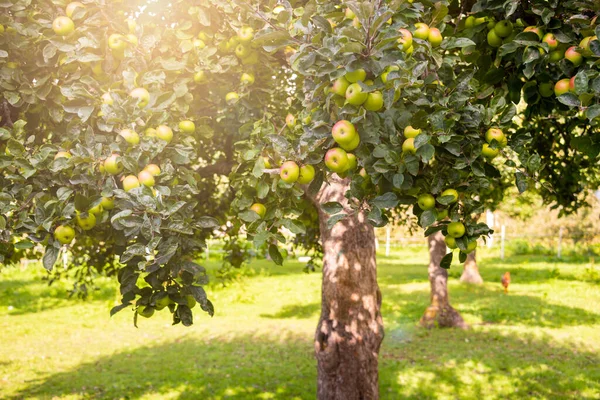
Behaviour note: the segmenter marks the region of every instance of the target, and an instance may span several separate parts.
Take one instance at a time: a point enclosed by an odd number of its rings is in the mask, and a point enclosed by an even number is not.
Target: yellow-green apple
[[[512,32],[513,30],[513,23],[507,20],[502,20],[495,24],[493,29],[497,36],[504,38],[508,37]]]
[[[114,199],[109,197],[103,197],[100,203],[104,210],[108,210],[109,211],[113,209],[114,209],[115,206]]]
[[[58,35],[62,36],[66,36],[70,34],[75,30],[75,26],[73,21],[68,17],[64,16],[60,16],[53,20],[52,27],[53,31]]]
[[[194,308],[197,303],[197,302],[195,299],[192,295],[188,295],[184,297],[186,297],[187,305],[190,309]]]
[[[226,94],[225,99],[228,104],[232,104],[236,103],[239,99],[239,95],[235,92],[230,92]]]
[[[156,128],[156,137],[167,142],[167,143],[171,142],[171,141],[173,137],[173,132],[171,128],[165,125],[161,125]]]
[[[72,2],[68,4],[65,9],[65,14],[70,18],[72,17],[74,12],[76,8],[80,7],[81,8],[85,8],[85,6],[80,2]]]
[[[345,97],[347,88],[350,84],[346,78],[344,77],[340,77],[334,81],[332,85],[329,89],[329,91],[340,96]]]
[[[347,163],[346,171],[349,171],[357,169],[358,163],[357,159],[355,155],[351,153],[347,153],[348,165]]]
[[[490,147],[489,143],[485,143],[482,145],[482,149],[481,153],[484,157],[488,159],[492,159],[496,157],[499,153],[500,150],[497,148],[495,149]]]
[[[340,148],[333,148],[328,150],[324,158],[325,164],[328,168],[334,172],[339,173],[343,172],[347,169],[348,163],[348,157],[346,151]]]
[[[595,36],[587,36],[580,42],[579,46],[582,50],[582,55],[586,57],[591,57],[593,54],[590,48],[590,42],[597,39],[597,37]]]
[[[184,133],[194,133],[196,129],[194,122],[193,122],[189,120],[183,120],[185,121],[180,121],[178,125],[180,131]]]
[[[265,205],[261,203],[254,203],[249,209],[255,212],[263,219],[267,211]]]
[[[268,157],[264,156],[262,158],[264,163],[264,167],[268,169],[270,169],[272,166]]]
[[[558,41],[553,33],[546,33],[543,37],[542,42],[543,42],[547,44],[550,51],[555,50],[558,46]]]
[[[405,127],[404,132],[405,139],[406,138],[414,138],[420,134],[421,134],[422,130],[420,129],[416,129],[409,125],[410,126]]]
[[[160,175],[161,171],[158,165],[154,164],[149,164],[143,169],[149,172],[154,176]]]
[[[502,38],[497,35],[495,31],[496,30],[490,30],[487,35],[487,41],[490,46],[495,48],[500,47],[503,43],[503,42]]]
[[[374,91],[369,93],[366,100],[363,104],[363,106],[366,110],[371,111],[378,111],[382,109],[383,107],[384,101],[382,93],[379,91]]]
[[[127,40],[128,44],[133,46],[133,47],[137,46],[139,42],[137,36],[136,36],[133,34],[128,34],[124,37],[126,37],[126,42]]]
[[[549,60],[554,63],[558,62],[564,58],[565,51],[564,50],[564,49],[559,48],[555,50],[554,50],[549,53]]]
[[[147,128],[144,133],[146,137],[156,137],[156,129],[152,128]]]
[[[354,83],[349,85],[346,91],[345,95],[347,103],[353,105],[358,106],[362,104],[367,100],[368,94],[363,92],[361,87],[358,83]]]
[[[161,310],[173,303],[171,299],[170,299],[168,295],[162,297],[157,300],[156,299],[155,306],[156,310],[160,311]]]
[[[144,88],[140,87],[134,89],[130,92],[130,96],[136,99],[137,99],[137,105],[141,108],[143,108],[147,106],[149,102],[150,98],[149,92]]]
[[[416,154],[416,149],[414,143],[414,138],[407,138],[402,144],[402,151],[403,153],[412,154]]]
[[[537,34],[540,40],[542,40],[544,36],[542,29],[536,26],[529,26],[524,29],[524,32],[532,32]]]
[[[107,92],[103,94],[101,98],[103,103],[109,105],[113,105],[114,103],[114,101],[112,97],[111,96],[110,92]]]
[[[553,82],[544,82],[539,84],[539,91],[542,97],[551,97],[554,93],[554,86]]]
[[[364,81],[366,78],[366,71],[363,69],[357,69],[357,70],[349,72],[346,73],[344,77],[345,77],[347,81],[351,83],[355,83],[359,81]]]
[[[297,181],[300,173],[300,169],[297,163],[293,161],[286,161],[281,165],[280,170],[280,176],[283,181],[287,183],[293,183]]]
[[[475,25],[475,17],[473,16],[468,16],[465,20],[465,27],[466,29],[470,29],[474,27]]]
[[[400,36],[397,40],[398,43],[405,52],[407,50],[412,46],[413,42],[413,38],[412,34],[408,29],[402,28],[398,30]]]
[[[356,131],[355,127],[350,121],[346,120],[340,120],[333,125],[332,132],[332,136],[335,141],[339,144],[350,144],[358,135]]]
[[[389,73],[393,71],[399,71],[399,67],[394,65],[390,66],[388,66],[381,76],[381,79],[383,83],[387,83],[388,79],[387,78]]]
[[[251,52],[251,48],[249,46],[239,43],[235,48],[235,52],[236,56],[240,58],[244,58],[249,56]]]
[[[151,172],[145,169],[138,173],[138,181],[142,184],[147,187],[151,187],[155,185],[155,181],[154,176]]]
[[[124,36],[120,34],[111,34],[108,39],[108,44],[109,48],[117,52],[124,51],[127,46],[127,42]]]
[[[156,310],[152,307],[148,305],[144,306],[141,306],[137,308],[137,313],[141,316],[147,318],[148,318],[152,317],[155,311]]]
[[[444,240],[445,240],[446,246],[450,249],[455,249],[458,247],[456,243],[456,241],[454,237],[447,235],[449,236],[446,236]]]
[[[205,48],[206,47],[206,43],[203,40],[199,39],[194,39],[193,44],[195,48],[200,49],[200,50]]]
[[[68,159],[72,157],[72,155],[67,151],[58,151],[54,158],[55,160],[59,158],[66,158]]]
[[[314,178],[315,174],[315,170],[313,166],[311,165],[306,164],[302,166],[301,165],[298,180],[297,182],[301,184],[307,184],[311,182]]]
[[[413,26],[415,26],[415,30],[413,34],[414,37],[419,39],[426,40],[428,39],[429,34],[430,30],[428,25],[424,23],[417,23]]]
[[[340,147],[344,150],[347,151],[351,151],[357,148],[360,144],[360,136],[357,134],[355,138],[349,143],[345,144],[339,143]]]
[[[439,221],[444,219],[448,217],[448,210],[446,209],[438,209],[437,212],[437,218],[435,218]]]
[[[102,214],[104,210],[101,202],[97,204],[89,209],[88,212],[97,216]]]
[[[124,138],[127,143],[134,145],[138,144],[140,140],[138,133],[134,131],[131,129],[124,129],[120,131],[119,135]]]
[[[238,37],[240,41],[246,43],[251,41],[254,37],[254,31],[252,27],[248,26],[243,26],[238,33]]]
[[[54,238],[60,242],[62,244],[67,244],[71,243],[75,236],[75,230],[71,227],[67,225],[59,225],[54,231]]]
[[[289,113],[286,117],[285,120],[286,126],[289,128],[294,128],[296,125],[296,118],[293,114]]]
[[[554,87],[554,92],[557,97],[568,92],[569,92],[570,84],[570,80],[566,78],[562,79],[557,82],[556,83]]]
[[[433,209],[435,206],[435,199],[431,194],[425,193],[426,194],[422,194],[418,197],[417,202],[420,208],[425,211],[428,210]]]
[[[477,247],[477,242],[476,240],[472,240],[467,243],[466,249],[467,250],[463,252],[466,254],[473,252]]]
[[[575,46],[571,46],[566,50],[565,54],[565,58],[571,62],[576,67],[582,64],[583,60],[583,56],[576,49],[578,48]]]
[[[506,147],[507,143],[507,139],[505,135],[501,129],[497,128],[489,128],[485,134],[485,138],[488,143],[492,143],[492,140],[496,140],[500,148]]]
[[[254,74],[250,73],[243,73],[240,78],[240,83],[244,85],[252,85],[255,81],[255,79]]]
[[[195,83],[202,83],[206,81],[207,77],[205,71],[196,71],[193,78]]]
[[[113,154],[107,158],[104,162],[104,166],[105,170],[108,174],[115,175],[121,173],[123,169],[123,165],[121,163],[119,159],[119,155],[117,154]]]
[[[96,216],[92,213],[87,212],[89,213],[82,214],[86,216],[83,216],[78,212],[77,211],[76,219],[77,223],[81,229],[86,230],[84,231],[91,230],[96,224]]]
[[[447,228],[448,236],[449,236],[453,238],[458,238],[462,237],[465,233],[465,227],[463,223],[459,222],[452,222],[448,224]]]
[[[123,189],[127,192],[135,188],[136,188],[140,187],[140,183],[138,179],[135,175],[128,175],[123,179],[122,186],[123,184]]]
[[[458,196],[459,196],[458,192],[454,189],[446,189],[441,193],[440,197],[448,196],[452,196],[453,198],[453,200],[448,203],[450,204],[454,203],[458,201]]]
[[[430,28],[428,36],[428,40],[432,46],[433,47],[437,47],[442,43],[443,39],[443,37],[439,29],[435,28]]]

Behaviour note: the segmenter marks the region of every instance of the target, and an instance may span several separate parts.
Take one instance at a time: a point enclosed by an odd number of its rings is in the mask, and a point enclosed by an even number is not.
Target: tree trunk
[[[378,354],[384,334],[381,313],[381,294],[377,282],[375,239],[374,230],[367,220],[366,213],[362,212],[346,218],[334,225],[332,229],[328,229],[327,222],[329,215],[319,208],[320,230],[324,253],[322,287],[322,309],[315,336],[315,348],[318,372],[318,400],[363,400],[378,399]],[[336,201],[343,205],[346,212],[350,212],[347,201],[344,196],[349,187],[349,181],[334,177],[329,184],[324,185],[315,200],[319,204]]]
[[[441,260],[446,255],[446,246],[444,241],[444,237],[441,232],[437,232],[428,237],[428,241],[430,257],[430,262],[428,268],[428,272],[431,288],[431,304],[426,310],[420,322],[422,326],[429,328],[436,327],[458,327],[465,328],[466,324],[458,312],[449,304],[448,287],[447,288],[448,275],[447,270],[440,267]]]
[[[460,281],[464,283],[475,284],[483,284],[483,280],[479,272],[477,263],[476,262],[476,251],[472,251],[474,252],[468,254],[464,266],[463,272],[461,276]]]

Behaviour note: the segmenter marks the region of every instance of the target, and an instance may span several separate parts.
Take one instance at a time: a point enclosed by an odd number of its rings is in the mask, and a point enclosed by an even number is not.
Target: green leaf
[[[443,257],[440,263],[440,267],[444,269],[449,269],[451,265],[453,258],[453,254],[454,253],[450,252]]]
[[[328,229],[330,229],[338,222],[347,217],[347,214],[343,213],[341,213],[330,217],[327,221],[327,225]]]
[[[591,106],[586,110],[586,115],[587,117],[590,121],[600,116],[600,105],[598,104]]]
[[[43,258],[43,264],[44,268],[48,271],[51,271],[57,260],[60,250],[60,249],[55,247],[52,245],[47,245],[45,251]]]
[[[520,194],[526,191],[528,187],[528,184],[526,176],[521,172],[516,172],[515,174],[516,180],[516,184]]]
[[[372,204],[376,206],[381,209],[382,208],[395,208],[398,203],[398,199],[396,194],[392,192],[389,192],[377,197],[372,200]]]
[[[321,207],[327,214],[331,215],[334,215],[342,211],[343,207],[340,203],[336,202],[330,202],[322,204],[321,203]]]
[[[467,254],[461,251],[460,253],[459,251],[459,261],[460,263],[464,263],[465,262],[467,258]]]
[[[282,265],[283,263],[283,258],[278,249],[277,245],[273,244],[272,243],[269,247],[268,251],[271,258],[277,265]]]
[[[238,214],[238,216],[242,221],[251,223],[256,221],[260,219],[260,216],[254,211],[250,210],[246,210]]]
[[[573,107],[577,107],[581,105],[581,103],[579,99],[575,94],[571,93],[567,93],[560,95],[557,99],[562,103],[568,106]]]
[[[474,46],[477,44],[471,40],[467,38],[459,37],[451,37],[444,40],[444,41],[441,46],[442,48],[449,49],[458,48],[462,48],[470,46]]]
[[[303,224],[302,225],[299,221],[295,221],[290,219],[284,219],[280,221],[280,225],[283,226],[295,234],[303,234],[307,231],[306,230]]]
[[[431,209],[433,210],[427,210],[422,213],[419,220],[420,225],[422,228],[426,228],[436,222],[437,218],[437,215],[435,209]]]
[[[196,221],[196,225],[202,228],[208,229],[213,228],[215,228],[219,226],[219,224],[218,220],[213,217],[207,216],[201,216],[203,217],[199,217]]]

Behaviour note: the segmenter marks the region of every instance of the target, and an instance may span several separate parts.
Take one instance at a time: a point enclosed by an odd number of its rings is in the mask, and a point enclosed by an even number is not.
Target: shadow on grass
[[[282,319],[295,318],[302,318],[304,319],[318,316],[320,311],[320,303],[311,303],[313,304],[297,305],[288,305],[281,308],[278,312],[271,314],[261,314],[260,316],[264,318]]]
[[[159,398],[182,399],[314,399],[316,390],[316,371],[310,339],[287,335],[283,341],[274,334],[268,337],[247,335],[225,338],[219,337],[202,340],[185,339],[152,347],[144,347],[104,357],[32,382],[9,399],[68,397],[103,399],[121,398],[138,399],[149,394]],[[590,399],[600,393],[600,357],[596,354],[567,346],[551,345],[548,338],[518,338],[493,331],[428,330],[411,330],[402,335],[392,334],[384,341],[380,365],[381,399],[410,399],[443,398],[477,399],[564,398]]]

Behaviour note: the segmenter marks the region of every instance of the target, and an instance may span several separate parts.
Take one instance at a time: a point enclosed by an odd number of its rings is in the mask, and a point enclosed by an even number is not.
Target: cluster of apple
[[[490,160],[494,158],[499,154],[500,150],[506,146],[508,142],[506,137],[502,130],[499,128],[494,127],[487,130],[485,137],[486,143],[483,144],[481,153],[486,159]],[[492,141],[496,141],[496,146],[491,148]]]
[[[82,3],[78,2],[71,2],[66,6],[65,11],[66,16],[60,16],[54,19],[52,24],[52,28],[55,34],[62,36],[66,36],[72,33],[75,29],[75,24],[71,18],[73,14],[78,7],[84,8],[85,7]]]
[[[86,231],[90,230],[96,226],[97,217],[101,216],[104,210],[109,211],[114,208],[114,198],[102,197],[99,203],[92,207],[85,213],[81,213],[77,210],[76,219],[76,223],[82,230]],[[70,244],[75,237],[75,231],[71,226],[62,224],[54,230],[54,238],[62,244]]]
[[[443,42],[443,37],[440,31],[436,27],[430,28],[426,23],[415,23],[415,30],[412,35],[416,38],[423,40],[427,40],[431,45],[433,47],[437,47]],[[409,54],[413,52],[412,44],[412,40],[408,41],[408,39],[405,30],[400,30],[402,38],[398,40],[403,40],[402,45],[404,50]],[[410,42],[411,44],[407,46],[407,42]]]
[[[383,106],[383,94],[379,91],[375,91],[368,93],[363,92],[362,88],[358,82],[362,82],[366,85],[373,85],[373,80],[366,80],[367,74],[364,69],[358,69],[354,71],[348,72],[343,76],[335,80],[331,86],[325,90],[335,94],[334,101],[341,106],[344,102],[358,107],[362,105],[367,111],[379,111]]]
[[[402,144],[402,152],[406,154],[416,154],[416,148],[414,142],[415,138],[422,133],[422,129],[416,129],[409,125],[409,126],[405,127],[404,132],[405,141]]]
[[[488,28],[487,41],[490,46],[496,48],[500,47],[503,44],[511,41],[514,36],[510,36],[513,34],[513,25],[511,21],[503,20],[496,23],[495,21],[484,18],[475,18],[472,15],[465,20],[465,27],[468,28],[479,25],[488,21]]]
[[[162,310],[171,305],[176,304],[169,296],[166,292],[159,293],[152,296],[158,298],[152,302],[155,305],[138,305],[136,310],[137,314],[143,317],[148,318],[152,317],[156,311]],[[197,303],[195,299],[192,295],[186,295],[185,298],[187,305],[190,309],[196,306]]]
[[[335,147],[327,151],[324,158],[325,165],[332,171],[343,177],[346,173],[355,169],[358,165],[357,159],[355,155],[348,152],[357,148],[360,143],[360,137],[355,127],[350,121],[344,120],[340,120],[333,125],[332,132],[332,137],[339,147]]]

